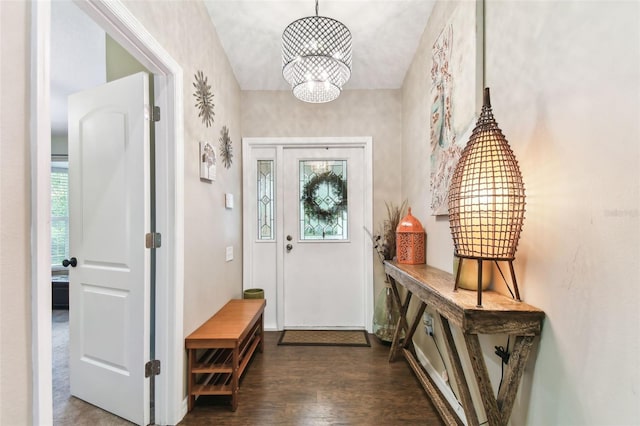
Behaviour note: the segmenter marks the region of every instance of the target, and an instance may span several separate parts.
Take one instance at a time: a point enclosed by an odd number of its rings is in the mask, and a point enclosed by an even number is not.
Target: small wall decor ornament
[[[215,181],[216,175],[216,155],[213,147],[210,143],[206,142],[200,142],[199,158],[200,160],[200,179],[208,182]]]
[[[232,150],[232,142],[229,136],[229,130],[227,126],[223,126],[221,130],[220,135],[219,142],[220,154],[224,167],[228,169],[231,167],[233,155]]]
[[[195,105],[199,111],[198,117],[202,119],[203,124],[207,127],[211,127],[214,121],[214,110],[213,95],[211,91],[211,85],[208,84],[208,78],[204,75],[202,71],[197,71],[193,85],[196,90],[193,95],[196,99],[196,103]]]
[[[425,231],[419,220],[412,216],[410,206],[407,215],[401,220],[396,229],[396,242],[397,262],[403,264],[425,264],[426,258]]]
[[[347,182],[343,178],[332,171],[327,171],[316,175],[304,185],[302,198],[305,214],[311,219],[315,219],[321,221],[326,221],[347,210]],[[320,206],[321,202],[316,199],[318,190],[324,185],[328,185],[332,198],[334,202],[329,209],[325,209]]]

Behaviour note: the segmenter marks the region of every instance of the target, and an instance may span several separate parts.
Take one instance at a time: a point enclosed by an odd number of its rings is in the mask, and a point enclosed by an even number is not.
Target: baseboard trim
[[[181,417],[180,421],[182,421],[188,412],[188,397],[185,397],[182,402],[181,411]]]
[[[429,376],[436,385],[440,391],[445,397],[450,406],[451,406],[464,425],[467,425],[466,415],[462,406],[457,399],[449,386],[442,378],[435,368],[417,345],[414,345],[415,352],[419,361],[422,365]]]

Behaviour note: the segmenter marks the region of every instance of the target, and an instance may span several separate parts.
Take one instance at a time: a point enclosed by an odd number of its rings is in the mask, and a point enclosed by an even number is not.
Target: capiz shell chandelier
[[[342,23],[334,19],[318,15],[318,0],[316,0],[316,15],[299,19],[289,24],[283,32],[282,41],[282,55],[283,75],[286,81],[290,84],[295,97],[305,102],[316,103],[330,102],[339,96],[343,86],[349,79],[351,75],[352,53],[352,38],[349,29]]]
[[[455,254],[460,260],[455,286],[457,288],[462,263],[463,259],[475,259],[478,263],[478,305],[481,306],[482,284],[482,260],[505,261],[509,263],[516,299],[520,298],[513,268],[513,262],[523,224],[525,209],[525,191],[522,177],[517,160],[505,137],[495,121],[491,107],[489,89],[485,88],[483,105],[481,114],[455,169],[449,190],[448,206],[450,226],[455,248]]]

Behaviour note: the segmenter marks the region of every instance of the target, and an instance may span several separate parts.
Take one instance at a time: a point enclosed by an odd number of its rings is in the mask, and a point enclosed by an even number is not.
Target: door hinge
[[[151,360],[145,364],[145,378],[146,378],[159,375],[161,371],[161,365],[160,360]]]
[[[147,233],[145,236],[145,244],[146,248],[150,249],[153,248],[160,248],[161,246],[161,234],[156,232],[154,233]]]
[[[145,120],[149,120],[153,122],[156,122],[160,121],[161,116],[160,115],[160,107],[156,106],[152,106],[148,104],[145,104],[144,106]]]

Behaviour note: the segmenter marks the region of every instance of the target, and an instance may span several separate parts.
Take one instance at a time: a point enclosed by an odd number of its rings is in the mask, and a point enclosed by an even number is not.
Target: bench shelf
[[[203,395],[230,395],[232,410],[236,411],[238,402],[237,397],[239,386],[239,380],[256,350],[262,352],[264,344],[263,314],[266,301],[261,299],[237,299],[229,302],[219,311],[185,339],[185,346],[188,352],[188,411],[192,409],[198,396]]]

